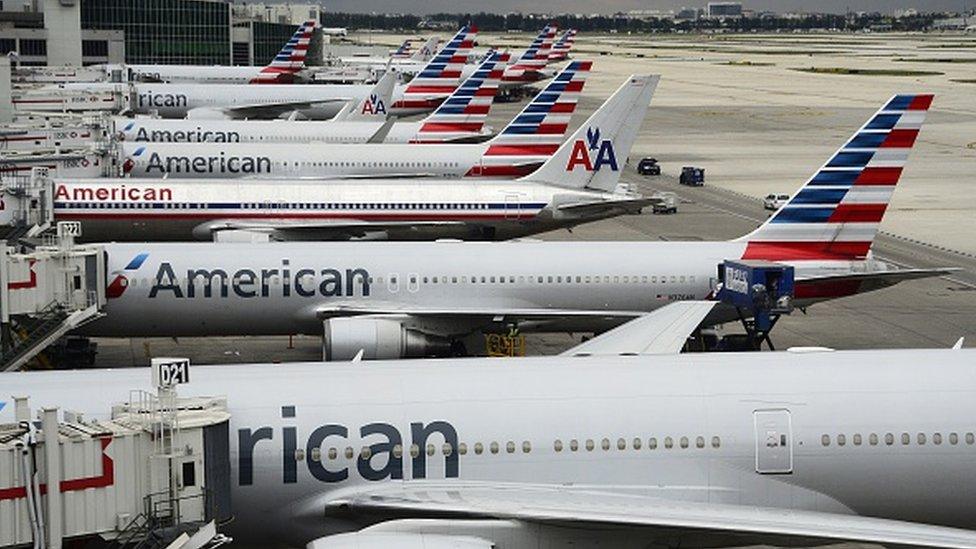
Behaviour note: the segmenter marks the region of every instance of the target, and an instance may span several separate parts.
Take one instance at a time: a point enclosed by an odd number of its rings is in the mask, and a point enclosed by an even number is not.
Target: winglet
[[[682,350],[687,339],[711,311],[718,302],[714,301],[682,301],[672,303],[628,322],[564,352],[559,356],[595,356],[665,354],[677,354]]]
[[[958,350],[963,348],[965,337],[960,337],[957,341],[952,347],[953,350]]]
[[[556,186],[579,189],[586,188],[612,193],[617,187],[626,160],[630,153],[656,87],[660,79],[659,75],[632,75],[618,88],[616,92],[581,125],[537,171],[521,179]]]

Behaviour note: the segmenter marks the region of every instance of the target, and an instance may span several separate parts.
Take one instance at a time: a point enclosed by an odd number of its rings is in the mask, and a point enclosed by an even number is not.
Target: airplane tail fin
[[[738,239],[748,243],[743,259],[787,260],[858,260],[866,257],[933,98],[931,94],[895,95],[861,127],[790,199],[787,203],[755,231]]]
[[[390,57],[395,58],[408,58],[412,56],[411,49],[412,40],[408,38],[401,43],[402,44],[390,53]]]
[[[426,62],[430,60],[436,52],[439,41],[438,37],[430,37],[420,48],[409,56],[410,60],[416,62]]]
[[[377,82],[371,92],[357,102],[349,102],[332,120],[353,121],[384,122],[387,118],[398,73],[394,70],[388,67],[386,71]]]
[[[447,141],[453,138],[467,136],[480,132],[487,120],[505,65],[509,58],[509,53],[491,52],[474,73],[465,80],[432,114],[422,121],[421,128],[411,142],[418,143],[434,143]]]
[[[660,79],[659,75],[631,75],[601,107],[597,109],[577,131],[535,172],[520,180],[576,189],[588,189],[611,192],[617,187],[624,164],[632,148],[654,92]]]
[[[454,92],[458,86],[464,65],[473,46],[477,31],[475,27],[464,26],[458,32],[426,65],[408,84],[403,94],[403,98],[394,105],[398,108],[411,109],[430,109],[439,105],[441,101]]]
[[[520,56],[512,66],[513,69],[540,69],[545,66],[548,62],[557,30],[557,26],[552,22],[544,27],[530,45],[528,49]]]
[[[261,72],[261,77],[275,77],[281,74],[293,74],[304,69],[310,41],[317,22],[313,20],[308,20],[300,26],[271,62]]]
[[[538,167],[558,149],[562,142],[582,91],[585,80],[592,67],[592,61],[572,61],[556,77],[552,79],[500,133],[488,142],[488,146],[480,162],[466,175],[475,177],[496,176],[521,176],[530,173]]]
[[[570,51],[574,43],[577,31],[574,29],[567,30],[553,46],[552,50],[549,55],[548,62],[556,62],[568,59]]]

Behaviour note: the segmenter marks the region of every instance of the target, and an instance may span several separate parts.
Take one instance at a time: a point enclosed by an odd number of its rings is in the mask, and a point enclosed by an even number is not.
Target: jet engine
[[[386,318],[351,317],[330,319],[323,322],[323,358],[328,361],[353,359],[362,349],[364,359],[389,359],[450,356],[452,351],[451,340],[445,337],[431,335],[403,325],[400,320]]]

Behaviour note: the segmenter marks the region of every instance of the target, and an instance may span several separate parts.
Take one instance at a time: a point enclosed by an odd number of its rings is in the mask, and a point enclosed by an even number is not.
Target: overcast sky
[[[512,11],[533,12],[550,11],[558,13],[565,12],[590,13],[596,12],[605,13],[643,9],[669,10],[686,6],[704,6],[707,0],[657,0],[651,1],[627,0],[405,0],[328,0],[323,3],[327,10],[341,12],[373,12],[426,13],[447,12],[452,13],[485,11],[503,13]],[[844,13],[848,8],[855,10],[890,12],[903,8],[914,8],[927,11],[951,10],[956,11],[976,7],[976,0],[751,0],[743,1],[745,9],[783,11],[814,11]]]

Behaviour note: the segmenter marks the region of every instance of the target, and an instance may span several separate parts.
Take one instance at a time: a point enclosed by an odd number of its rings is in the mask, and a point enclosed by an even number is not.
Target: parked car
[[[704,169],[691,166],[686,166],[682,168],[679,180],[680,184],[692,186],[704,186]]]
[[[638,174],[648,176],[656,176],[661,174],[661,168],[656,159],[651,157],[645,157],[640,160],[637,166],[637,170]]]
[[[766,210],[777,210],[784,206],[789,200],[789,195],[785,194],[768,194],[763,200],[763,205]]]

